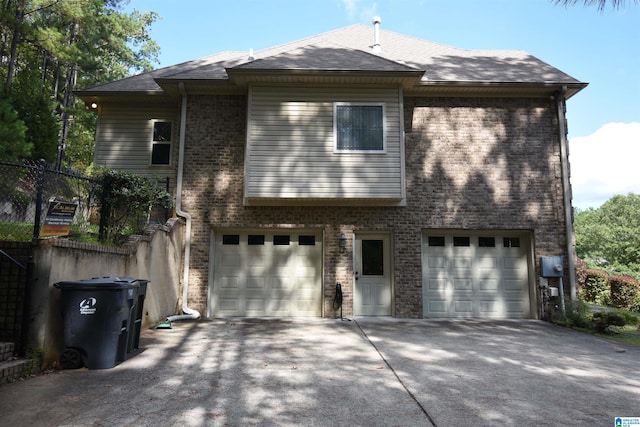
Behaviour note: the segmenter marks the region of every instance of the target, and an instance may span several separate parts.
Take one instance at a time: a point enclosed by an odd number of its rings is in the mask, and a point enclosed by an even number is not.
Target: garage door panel
[[[216,238],[213,258],[211,262],[213,274],[210,307],[212,316],[320,316],[322,312],[322,255],[321,234],[306,232],[300,239],[294,230],[266,230],[260,233],[238,232],[226,232]]]
[[[467,290],[471,290],[473,287],[473,282],[471,278],[455,278],[453,281],[453,286],[454,290],[458,290],[462,291]]]
[[[483,280],[479,282],[479,289],[482,291],[497,291],[498,289],[499,284],[498,280]]]
[[[453,310],[456,316],[473,316],[473,302],[471,299],[467,300],[462,299],[460,300],[454,300],[453,306]]]
[[[430,291],[443,291],[447,289],[448,285],[447,286],[447,281],[444,279],[429,279],[428,282],[428,286],[427,286]]]
[[[239,310],[239,300],[236,298],[220,298],[219,302],[221,311],[227,313],[231,315],[236,314]]]
[[[428,265],[429,269],[442,269],[446,268],[446,257],[444,256],[429,256],[428,259]]]
[[[472,259],[469,257],[465,257],[457,256],[453,258],[453,262],[454,268],[459,269],[470,269],[472,265]]]
[[[526,245],[519,245],[520,237],[513,238],[489,232],[462,234],[443,234],[426,232],[423,241],[423,316],[428,317],[462,317],[515,318],[530,317],[531,312],[529,291],[528,255]]]
[[[233,277],[225,276],[220,279],[220,287],[224,289],[238,289],[239,287],[239,278],[237,277]]]
[[[247,277],[246,281],[246,285],[247,289],[263,289],[266,287],[265,278],[263,277]]]
[[[430,313],[445,315],[449,312],[448,308],[447,307],[447,301],[443,299],[435,299],[433,298],[427,301],[428,309]]]
[[[506,292],[513,291],[513,292],[518,293],[522,292],[526,290],[526,282],[521,279],[516,280],[506,279],[508,280],[504,280],[504,288]]]

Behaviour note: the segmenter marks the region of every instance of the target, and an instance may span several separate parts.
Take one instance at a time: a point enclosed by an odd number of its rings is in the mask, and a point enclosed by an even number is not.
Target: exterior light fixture
[[[90,104],[91,109],[97,109],[98,105],[96,102],[94,102]]]
[[[342,233],[340,236],[340,238],[339,245],[341,249],[342,249],[346,248],[347,244],[347,238],[346,234]]]

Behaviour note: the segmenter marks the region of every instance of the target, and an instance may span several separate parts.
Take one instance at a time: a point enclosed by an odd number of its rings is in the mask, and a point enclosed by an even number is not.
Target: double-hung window
[[[171,157],[172,135],[173,135],[172,122],[166,121],[154,121],[153,124],[152,145],[151,156],[151,165],[169,165]]]
[[[380,103],[334,103],[334,124],[335,146],[336,152],[379,152],[381,153],[385,151],[385,111],[384,104]]]

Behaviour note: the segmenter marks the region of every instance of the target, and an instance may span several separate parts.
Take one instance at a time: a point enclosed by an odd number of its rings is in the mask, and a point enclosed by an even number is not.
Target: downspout
[[[183,274],[182,315],[177,314],[167,317],[167,320],[172,321],[180,320],[197,319],[201,316],[199,312],[188,307],[187,302],[188,298],[190,259],[191,235],[192,218],[190,214],[182,210],[182,191],[184,164],[184,154],[186,127],[187,107],[187,95],[182,81],[177,84],[181,95],[181,108],[179,138],[179,149],[178,168],[176,188],[176,214],[185,219],[186,227],[184,262]]]
[[[569,167],[568,160],[569,152],[567,136],[568,132],[566,122],[566,98],[567,86],[562,86],[562,90],[557,95],[557,109],[559,126],[561,165],[563,188],[565,223],[568,263],[568,270],[571,301],[575,302],[577,297],[576,286],[575,240],[573,228],[573,214],[571,202],[572,197],[569,176]]]

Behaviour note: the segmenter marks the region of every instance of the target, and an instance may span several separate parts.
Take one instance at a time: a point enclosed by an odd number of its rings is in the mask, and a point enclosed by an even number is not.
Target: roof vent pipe
[[[381,52],[380,39],[379,31],[381,20],[382,19],[378,16],[373,17],[374,31],[374,42],[372,48],[373,53],[377,53]]]
[[[248,59],[249,61],[253,61],[254,59],[254,53],[253,48],[250,48],[249,50],[249,54]]]

